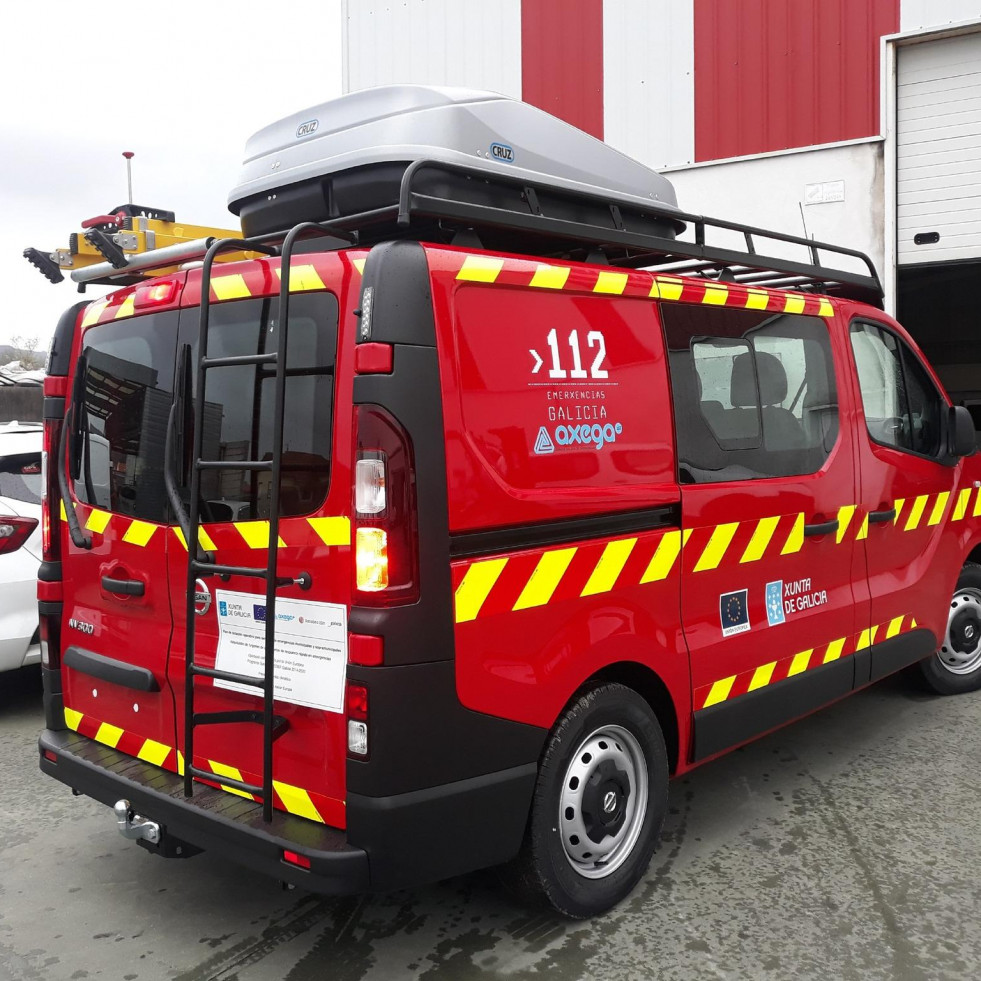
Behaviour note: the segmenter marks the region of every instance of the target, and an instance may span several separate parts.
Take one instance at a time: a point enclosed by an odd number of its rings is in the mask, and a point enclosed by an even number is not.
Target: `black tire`
[[[961,571],[951,602],[945,636],[941,640],[940,650],[919,663],[924,681],[930,690],[943,695],[959,694],[978,690],[981,686],[981,565],[968,561]]]
[[[622,684],[603,684],[583,692],[560,718],[551,733],[539,772],[526,842],[517,862],[525,893],[530,886],[558,912],[575,919],[588,918],[612,908],[632,891],[647,869],[663,825],[667,803],[668,763],[662,731],[646,700]],[[592,840],[600,836],[598,844],[570,833],[570,810]],[[582,848],[611,849],[604,864],[580,857],[595,854]],[[564,844],[564,835],[577,842],[578,849]],[[580,792],[570,790],[574,778]],[[583,774],[581,783],[570,771]]]

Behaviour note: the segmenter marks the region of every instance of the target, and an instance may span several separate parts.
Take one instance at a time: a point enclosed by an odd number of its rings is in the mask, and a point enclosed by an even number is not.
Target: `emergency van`
[[[953,405],[906,331],[878,307],[882,292],[871,260],[855,251],[682,212],[666,179],[535,108],[486,92],[399,86],[353,94],[282,120],[253,136],[231,204],[243,233],[140,252],[108,223],[99,240],[111,259],[73,268],[75,281],[124,284],[106,297],[70,308],[56,327],[45,380],[45,554],[39,580],[46,724],[39,744],[43,772],[113,808],[120,832],[159,856],[187,856],[205,848],[312,892],[388,890],[506,862],[564,915],[587,918],[621,901],[645,873],[665,815],[670,778],[912,664],[937,693],[969,692],[981,686],[981,472],[969,413]]]

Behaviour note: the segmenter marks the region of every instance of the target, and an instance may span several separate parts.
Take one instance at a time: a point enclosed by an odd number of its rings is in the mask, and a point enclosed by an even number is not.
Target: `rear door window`
[[[77,397],[72,424],[72,473],[76,498],[90,506],[161,524],[169,519],[164,479],[164,451],[167,425],[174,392],[174,373],[178,323],[178,312],[168,312],[104,323],[89,328],[84,335],[75,390]]]
[[[332,436],[334,373],[337,342],[337,300],[329,292],[291,296],[285,403],[280,514],[284,516],[307,514],[317,509],[325,500],[329,482]],[[202,459],[213,461],[271,460],[274,430],[275,366],[242,365],[209,369],[206,381]],[[277,352],[281,330],[277,315],[278,297],[219,303],[210,308],[209,359]],[[201,472],[201,506],[202,519],[211,522],[269,519],[271,484],[270,473],[230,468]],[[184,311],[179,356],[193,366],[188,376],[196,381],[198,310]],[[189,488],[191,439],[185,440],[183,485]],[[185,429],[190,433],[194,422],[191,415]]]

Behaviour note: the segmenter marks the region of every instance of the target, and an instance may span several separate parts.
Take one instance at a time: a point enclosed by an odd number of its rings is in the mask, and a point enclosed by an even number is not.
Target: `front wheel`
[[[961,572],[950,605],[945,635],[937,652],[919,664],[928,687],[940,694],[957,694],[981,689],[981,565],[968,561]]]
[[[553,729],[539,773],[525,854],[525,873],[557,911],[574,918],[585,918],[608,910],[630,893],[649,865],[666,812],[668,772],[666,750],[660,726],[645,699],[621,684],[607,684],[588,690],[572,704]]]

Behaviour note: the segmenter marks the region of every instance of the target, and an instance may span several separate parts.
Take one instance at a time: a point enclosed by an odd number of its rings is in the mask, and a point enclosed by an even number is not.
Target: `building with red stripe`
[[[448,0],[347,0],[344,7],[344,91],[392,83],[445,84],[498,91],[541,107],[670,177],[684,209],[860,249],[873,257],[885,285],[886,305],[913,332],[951,390],[968,394],[981,370],[981,339],[974,325],[971,284],[981,269],[981,3],[972,0],[486,0],[480,4]]]

